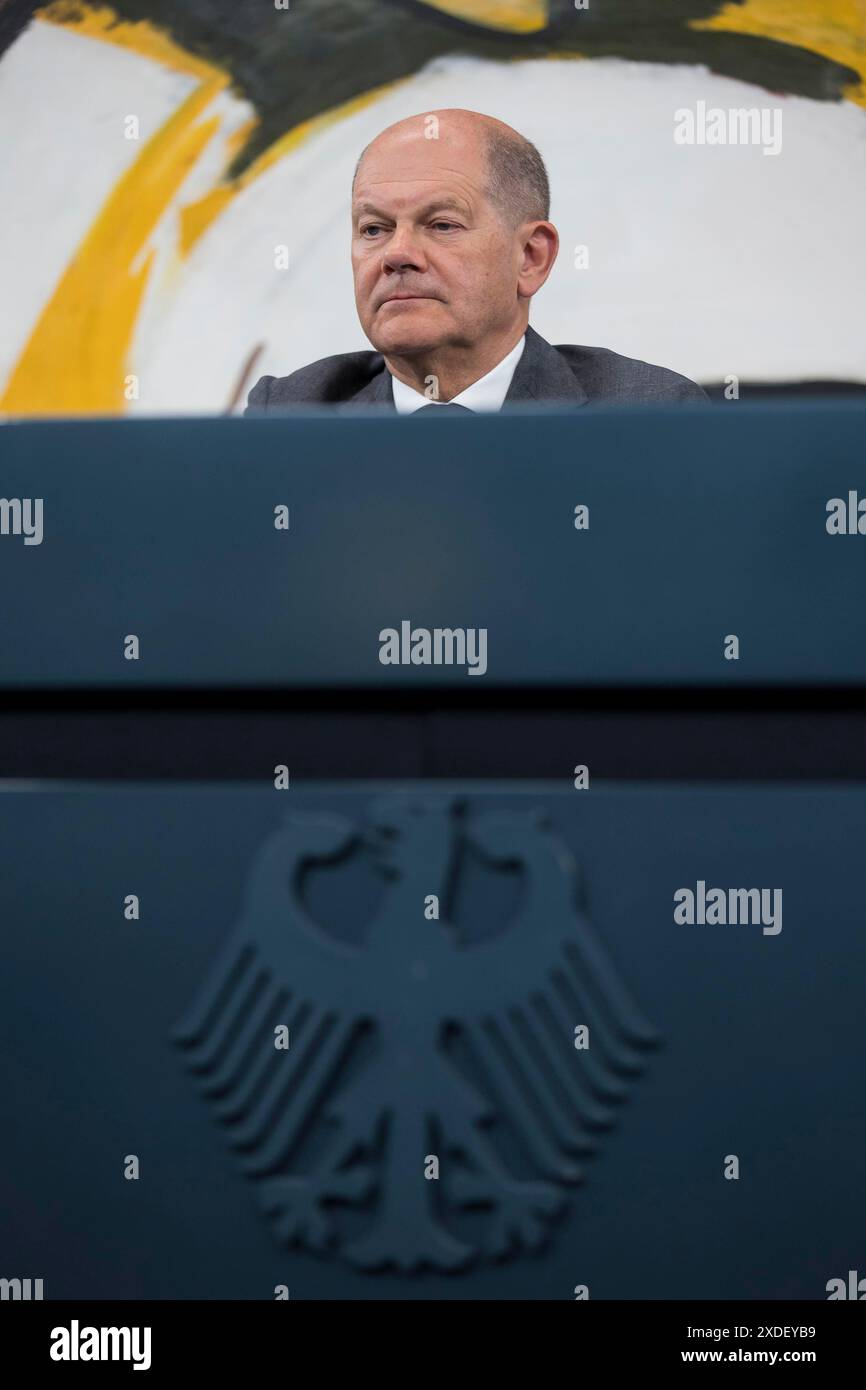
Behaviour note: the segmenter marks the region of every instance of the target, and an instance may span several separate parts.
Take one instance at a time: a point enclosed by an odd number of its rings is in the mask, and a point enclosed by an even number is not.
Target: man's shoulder
[[[248,409],[253,410],[302,403],[335,403],[350,400],[384,370],[384,360],[381,354],[371,351],[358,351],[325,357],[282,377],[267,375],[260,378],[248,395]]]
[[[601,347],[560,344],[555,349],[563,358],[586,393],[590,403],[623,404],[640,404],[685,400],[706,401],[708,397],[702,387],[687,377],[672,370]]]
[[[561,399],[572,394],[569,378],[550,356],[554,351],[573,376],[573,395],[589,404],[629,405],[681,401],[707,401],[706,393],[694,381],[674,371],[600,347],[565,344],[553,346],[534,335],[534,365],[526,364],[531,380],[530,397],[537,399]],[[383,398],[382,378],[386,370],[382,354],[374,351],[358,351],[325,357],[282,377],[262,376],[248,395],[247,411],[252,412],[300,404],[331,404],[361,399],[361,403],[379,403]]]

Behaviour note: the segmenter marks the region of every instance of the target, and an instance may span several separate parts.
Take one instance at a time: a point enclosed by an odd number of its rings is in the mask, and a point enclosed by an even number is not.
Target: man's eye
[[[430,225],[439,228],[444,228],[447,230],[456,229],[457,224],[444,221],[437,221]]]

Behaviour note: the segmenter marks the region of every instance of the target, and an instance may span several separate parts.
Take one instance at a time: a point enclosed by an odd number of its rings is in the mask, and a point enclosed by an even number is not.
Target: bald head
[[[365,147],[356,165],[352,187],[354,191],[359,172],[368,153],[395,150],[421,139],[453,145],[457,159],[471,151],[479,155],[485,170],[485,192],[506,226],[515,227],[528,220],[548,220],[550,212],[550,195],[548,175],[542,157],[534,145],[513,128],[495,118],[477,112],[456,108],[441,110],[405,119],[390,126]]]

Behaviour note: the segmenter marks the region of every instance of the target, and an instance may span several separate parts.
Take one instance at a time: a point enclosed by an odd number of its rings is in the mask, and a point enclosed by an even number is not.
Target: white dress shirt
[[[495,412],[501,409],[518,363],[525,347],[525,334],[504,359],[489,372],[466,388],[448,403],[463,406],[474,412]],[[426,405],[446,404],[446,402],[433,401],[427,396],[402,382],[392,375],[393,399],[398,414],[410,414]]]

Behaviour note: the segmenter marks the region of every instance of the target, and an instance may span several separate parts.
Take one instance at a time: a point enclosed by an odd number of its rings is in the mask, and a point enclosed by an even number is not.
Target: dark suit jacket
[[[505,399],[505,405],[541,401],[573,405],[596,404],[623,405],[708,400],[704,391],[695,382],[670,370],[626,357],[604,348],[569,345],[552,346],[530,327],[526,328],[526,344]],[[394,408],[391,375],[380,352],[364,351],[325,357],[284,377],[263,376],[249,393],[247,413],[299,404],[346,403]]]

